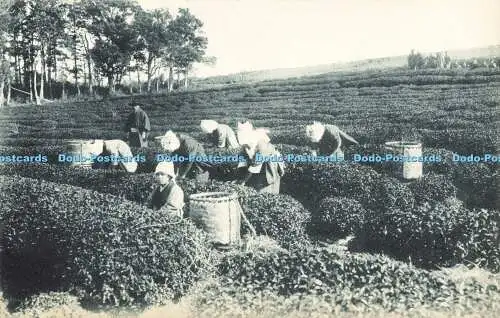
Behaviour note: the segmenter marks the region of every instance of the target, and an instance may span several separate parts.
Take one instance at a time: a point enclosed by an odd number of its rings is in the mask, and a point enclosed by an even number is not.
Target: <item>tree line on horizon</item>
[[[166,88],[170,93],[174,88],[174,84],[179,85],[182,76],[183,85],[187,87],[190,72],[195,63],[215,64],[215,58],[205,56],[208,40],[202,30],[203,22],[185,8],[181,8],[174,14],[167,9],[144,10],[135,0],[107,0],[103,1],[81,0],[72,2],[60,0],[9,0],[0,4],[0,106],[11,101],[11,94],[25,96],[25,100],[39,105],[46,99],[67,98],[68,92],[76,96],[101,94],[114,95],[127,77],[129,83],[136,83],[139,91],[151,92],[155,80],[157,92],[159,84],[167,82]],[[146,74],[146,81],[142,84],[140,74]],[[132,85],[128,87],[132,93]]]
[[[486,58],[488,57],[482,58],[464,59],[460,60],[451,58],[446,51],[444,52],[438,52],[424,56],[422,53],[412,50],[408,56],[408,68],[413,70],[422,69],[474,69],[483,67],[486,68],[498,68],[500,65],[500,59],[496,57]]]

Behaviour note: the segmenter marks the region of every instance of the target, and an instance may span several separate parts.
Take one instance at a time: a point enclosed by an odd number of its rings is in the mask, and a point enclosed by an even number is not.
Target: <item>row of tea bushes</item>
[[[283,194],[277,195],[259,194],[252,188],[220,181],[200,182],[188,179],[177,181],[185,193],[185,200],[187,204],[189,195],[202,192],[215,192],[219,191],[236,192],[239,196],[241,206],[249,221],[255,228],[258,234],[268,235],[286,247],[291,247],[295,245],[307,244],[308,240],[305,232],[310,221],[310,212],[303,207],[301,203],[288,195]],[[36,165],[18,164],[20,165],[8,165],[0,166],[0,174],[15,175],[58,183],[62,186],[70,185],[77,186],[102,193],[107,193],[143,205],[152,190],[153,178],[152,174],[129,174],[125,172],[106,170],[95,170],[44,164]],[[248,232],[248,228],[244,226],[243,231]],[[189,211],[188,204],[185,212]]]
[[[416,182],[407,185],[391,178],[381,176],[368,167],[336,164],[321,170],[315,167],[296,166],[305,170],[302,174],[288,174],[288,178],[297,177],[293,190],[303,205],[287,194],[276,195],[258,194],[250,188],[217,181],[202,183],[191,180],[180,180],[179,183],[184,190],[187,198],[192,193],[211,191],[236,191],[240,196],[240,202],[250,221],[256,228],[259,234],[267,234],[286,247],[292,247],[300,242],[307,242],[307,233],[324,238],[337,238],[356,233],[358,243],[365,249],[389,254],[425,267],[446,266],[466,261],[475,262],[496,271],[499,263],[494,260],[499,250],[495,243],[498,238],[497,222],[498,212],[491,209],[481,213],[469,208],[455,210],[448,199],[454,197],[456,189],[441,176],[431,174]],[[146,174],[136,175],[113,171],[103,171],[56,167],[49,165],[32,166],[20,165],[16,170],[11,166],[4,166],[2,172],[81,186],[105,193],[110,193],[142,204],[151,191],[152,177]]]
[[[327,301],[331,306],[340,305],[345,309],[350,305],[370,310],[374,308],[405,311],[423,305],[445,308],[453,303],[467,304],[494,295],[499,296],[498,285],[484,285],[477,282],[457,283],[441,275],[416,268],[383,256],[364,254],[342,255],[324,248],[316,248],[311,250],[277,251],[262,253],[246,253],[224,258],[218,267],[221,277],[221,286],[215,287],[221,291],[232,292],[232,297],[238,297],[235,288],[246,297],[251,297],[262,293],[285,296],[289,298],[316,295],[318,300]],[[258,302],[248,300],[247,306],[257,306]]]
[[[67,185],[15,176],[0,176],[0,206],[3,229],[2,277],[5,290],[9,295],[18,298],[45,291],[71,291],[83,300],[94,304],[127,305],[162,303],[184,294],[194,282],[204,276],[211,266],[210,255],[204,233],[198,229],[188,220],[178,220],[114,196]]]

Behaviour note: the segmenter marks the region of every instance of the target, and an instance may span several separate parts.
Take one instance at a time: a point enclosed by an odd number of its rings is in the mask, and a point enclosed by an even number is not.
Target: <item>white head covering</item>
[[[202,120],[200,124],[200,127],[203,132],[207,134],[212,133],[218,127],[218,123],[216,121],[212,120]]]
[[[100,139],[94,139],[96,140],[92,140],[88,145],[88,146],[90,149],[89,153],[98,155],[102,153],[104,149],[104,140]]]
[[[180,140],[172,130],[169,130],[162,136],[155,137],[155,139],[160,139],[161,144],[164,149],[171,152],[177,150],[180,146]]]
[[[258,146],[268,144],[269,141],[265,137],[261,132],[254,130],[252,130],[245,135],[246,140],[245,141],[245,142],[241,144],[248,147],[243,147],[247,150],[246,151],[249,156],[253,157]]]
[[[257,139],[257,142],[262,139],[266,142],[270,142],[270,138],[268,137],[269,130],[264,128],[259,128],[255,129],[252,124],[248,120],[244,123],[238,122],[237,127],[237,135],[238,141],[240,145],[247,144],[252,141],[249,140]]]
[[[173,162],[169,161],[162,161],[160,162],[159,162],[155,169],[155,173],[161,172],[172,177],[173,178],[175,178],[176,174],[175,173],[174,166]]]
[[[111,154],[111,155],[120,156],[132,159],[133,155],[129,146],[122,140],[117,139],[113,140],[96,141],[96,144],[103,144],[103,148]],[[117,165],[121,164],[125,169],[126,171],[130,172],[134,172],[137,170],[138,164],[135,160],[128,161],[126,160],[120,163],[117,161],[112,162],[113,165]]]
[[[251,130],[253,129],[253,125],[247,120],[247,121],[243,123],[239,122],[237,124],[237,130]]]
[[[323,136],[325,129],[324,125],[319,122],[314,121],[312,125],[307,125],[306,128],[306,134],[309,139],[313,142],[319,142]]]
[[[104,140],[103,143],[104,149],[105,149],[109,152],[114,155],[118,155],[118,149],[120,145],[118,142],[122,140]]]
[[[255,129],[255,131],[259,136],[259,140],[260,139],[266,142],[270,142],[270,137],[269,139],[268,133],[270,133],[270,130],[268,129],[262,128],[259,128]]]

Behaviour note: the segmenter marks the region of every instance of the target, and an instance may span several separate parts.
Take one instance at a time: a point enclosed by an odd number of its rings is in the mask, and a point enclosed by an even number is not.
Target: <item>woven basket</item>
[[[207,232],[211,242],[217,245],[239,245],[241,242],[240,228],[241,230],[241,207],[238,200],[238,196],[236,193],[220,192],[206,192],[189,195],[189,215],[192,220]]]
[[[71,166],[78,166],[91,169],[93,162],[91,158],[92,154],[99,155],[103,150],[103,140],[83,140],[73,139],[71,140],[66,140],[64,141],[66,148],[66,155],[75,159],[70,162]]]
[[[393,142],[385,142],[385,149],[395,153],[395,155],[402,155],[407,158],[414,157],[422,157],[422,144],[417,142],[391,141]],[[398,176],[408,180],[417,179],[421,178],[423,174],[423,163],[420,161],[414,161],[406,160],[401,163],[401,167],[399,170]]]

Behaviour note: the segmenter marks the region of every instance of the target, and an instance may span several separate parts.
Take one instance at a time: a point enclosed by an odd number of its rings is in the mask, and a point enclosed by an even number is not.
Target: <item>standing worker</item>
[[[315,144],[316,148],[312,153],[313,155],[330,156],[344,157],[343,151],[341,149],[342,141],[347,142],[354,144],[359,144],[355,139],[344,132],[334,125],[323,125],[322,123],[314,121],[312,125],[306,126],[306,134],[309,139]]]
[[[274,156],[276,160],[280,157],[280,153],[275,149],[273,145],[266,140],[259,132],[254,132],[252,137],[251,135],[243,146],[244,154],[247,159],[247,163],[240,163],[239,167],[245,167],[246,171],[240,184],[254,187],[259,193],[268,193],[279,194],[281,177],[284,175],[284,164],[282,161],[274,160],[264,160],[260,162],[257,159],[257,154],[261,155],[264,158]]]
[[[164,211],[168,214],[177,216],[183,218],[184,197],[184,193],[180,186],[175,181],[176,174],[175,176],[174,166],[172,162],[159,162],[155,170],[155,175],[156,186],[147,201],[148,208]]]
[[[150,121],[148,116],[140,106],[136,104],[132,104],[134,108],[132,112],[128,116],[126,124],[125,129],[128,134],[128,142],[131,147],[138,147],[142,148],[148,146],[148,140],[147,142],[148,135],[151,129],[150,125]]]
[[[202,120],[200,124],[200,128],[205,134],[209,134],[211,140],[213,144],[219,148],[235,149],[239,147],[239,144],[233,129],[227,125],[223,124],[220,124],[213,120]]]
[[[176,167],[178,170],[178,174],[180,178],[195,178],[201,181],[207,181],[209,176],[208,169],[210,168],[210,164],[195,160],[196,158],[201,156],[206,157],[203,146],[193,138],[184,134],[177,134],[170,130],[162,136],[154,137],[159,140],[163,149],[170,153],[173,158],[177,156],[176,163],[177,163]]]

